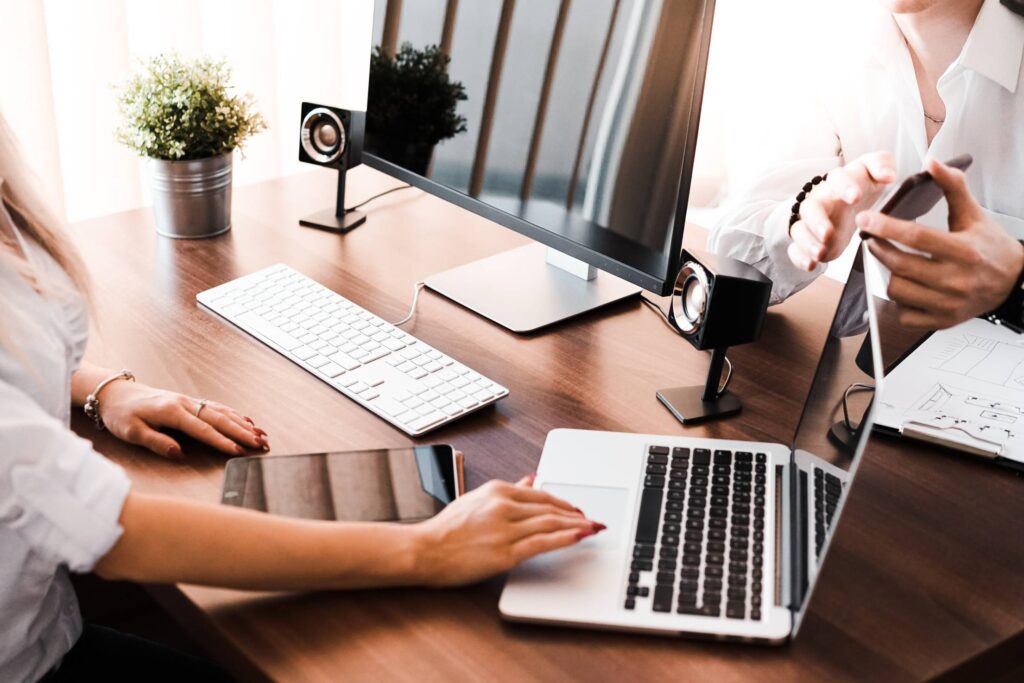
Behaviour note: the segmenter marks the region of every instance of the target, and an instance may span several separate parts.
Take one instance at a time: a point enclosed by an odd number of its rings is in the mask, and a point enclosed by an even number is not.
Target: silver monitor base
[[[486,258],[428,277],[426,286],[484,317],[516,333],[531,332],[639,293],[640,288],[610,274],[600,271],[594,279],[586,280],[547,263],[545,246],[535,243]]]

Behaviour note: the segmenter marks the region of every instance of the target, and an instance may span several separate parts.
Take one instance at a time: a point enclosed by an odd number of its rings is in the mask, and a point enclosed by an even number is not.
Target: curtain
[[[235,184],[242,185],[310,169],[296,161],[300,103],[305,100],[349,108],[365,108],[365,81],[361,102],[350,81],[353,63],[365,74],[373,0],[0,0],[0,107],[19,140],[39,186],[57,212],[71,222],[149,204],[145,165],[134,153],[114,141],[116,88],[138,69],[143,58],[174,49],[187,58],[203,55],[225,58],[233,70],[237,92],[251,92],[270,127],[248,142],[243,157],[235,156]],[[354,30],[365,30],[365,54],[345,55]]]

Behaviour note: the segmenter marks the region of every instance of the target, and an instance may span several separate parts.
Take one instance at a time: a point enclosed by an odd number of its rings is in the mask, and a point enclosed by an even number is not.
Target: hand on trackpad
[[[552,483],[546,483],[541,486],[542,490],[567,501],[582,510],[588,519],[604,524],[608,527],[604,532],[583,540],[581,544],[595,549],[602,548],[610,549],[619,547],[628,527],[626,504],[628,499],[628,490],[621,488],[615,488]]]

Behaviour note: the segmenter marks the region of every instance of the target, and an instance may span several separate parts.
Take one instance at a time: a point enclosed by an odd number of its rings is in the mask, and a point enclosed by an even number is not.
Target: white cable
[[[395,326],[398,327],[410,321],[415,314],[419,295],[426,282],[421,281],[416,283],[414,286],[414,295],[412,301],[411,307],[407,316],[397,322],[391,323]]]

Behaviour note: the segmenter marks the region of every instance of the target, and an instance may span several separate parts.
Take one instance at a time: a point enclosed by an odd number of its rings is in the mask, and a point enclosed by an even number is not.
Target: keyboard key
[[[401,415],[407,411],[407,408],[403,405],[389,398],[380,398],[373,402],[374,407],[394,417]]]
[[[667,456],[669,453],[669,448],[664,446],[650,446],[648,451],[650,455],[656,455]]]
[[[745,605],[741,602],[727,602],[726,609],[726,618],[741,619],[745,618]]]
[[[732,455],[731,451],[723,450],[716,450],[714,454],[714,460],[715,464],[726,464],[730,463],[732,459]]]
[[[345,369],[333,362],[328,362],[320,368],[320,372],[330,378],[334,378],[344,373]]]
[[[652,607],[653,611],[660,612],[670,612],[672,608],[673,589],[673,585],[663,585],[659,584],[655,588],[653,596]]]
[[[659,571],[656,575],[656,584],[673,584],[675,580],[674,572],[666,571]]]
[[[651,571],[653,568],[653,562],[649,560],[637,560],[632,560],[631,567],[632,571]]]
[[[711,462],[711,452],[707,449],[694,449],[693,454],[692,461],[694,464],[705,465],[709,465]]]
[[[625,601],[624,606],[625,609],[631,610],[635,609],[635,605],[636,603],[635,598],[631,597],[627,597]]]
[[[657,537],[659,515],[661,508],[663,493],[660,489],[646,488],[642,491],[640,509],[637,526],[636,539],[637,543],[653,543]]]
[[[434,413],[424,416],[408,424],[411,431],[419,431],[436,424],[442,421],[445,417],[445,415],[439,412],[434,412]]]
[[[672,451],[673,458],[685,460],[689,458],[690,453],[690,449],[682,447],[675,447]]]
[[[633,558],[640,560],[654,560],[654,546],[637,544],[633,549]]]

